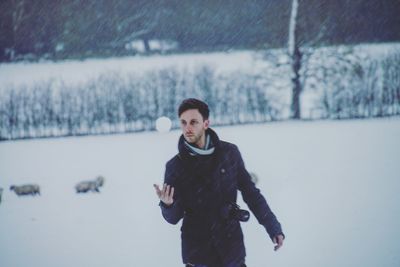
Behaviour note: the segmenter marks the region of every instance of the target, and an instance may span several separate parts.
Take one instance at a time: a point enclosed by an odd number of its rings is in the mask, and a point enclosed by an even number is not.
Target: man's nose
[[[185,127],[184,125],[184,130],[186,133],[191,132],[192,132],[192,128],[191,125],[186,125]]]

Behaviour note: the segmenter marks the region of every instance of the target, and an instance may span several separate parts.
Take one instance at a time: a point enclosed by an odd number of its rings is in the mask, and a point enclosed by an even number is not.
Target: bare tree
[[[117,7],[112,7],[117,9],[116,13],[118,16],[114,18],[116,25],[117,35],[121,37],[113,41],[111,45],[117,46],[121,46],[136,40],[142,40],[144,48],[147,53],[151,51],[149,40],[153,32],[160,26],[160,22],[163,11],[161,8],[157,8],[161,4],[157,1],[138,1],[131,7],[126,6],[127,2],[123,1],[119,1]]]
[[[291,60],[291,69],[292,93],[291,114],[291,118],[296,119],[301,119],[300,106],[300,96],[302,89],[300,78],[300,74],[302,54],[300,50],[300,46],[298,32],[298,20],[299,0],[292,0],[292,6],[289,26],[288,47],[289,53]]]
[[[12,31],[12,45],[8,50],[7,52],[10,60],[14,60],[17,47],[18,43],[19,33],[21,28],[23,24],[30,16],[30,15],[27,8],[27,4],[28,4],[26,0],[11,0],[10,5],[11,3],[10,13],[11,11]]]

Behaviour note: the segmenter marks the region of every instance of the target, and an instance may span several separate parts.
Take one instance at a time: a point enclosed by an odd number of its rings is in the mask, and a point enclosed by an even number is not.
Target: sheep
[[[76,183],[75,190],[76,188],[76,193],[85,193],[89,191],[96,192],[100,192],[99,189],[99,187],[103,186],[105,180],[104,177],[100,176],[98,176],[95,180],[89,181],[83,181],[77,184]]]
[[[15,192],[18,196],[25,195],[33,195],[33,196],[37,194],[40,195],[40,189],[39,185],[35,184],[25,184],[27,185],[22,185],[18,186],[14,185],[10,186],[10,190]]]
[[[3,188],[0,187],[0,204],[2,200],[2,198]]]

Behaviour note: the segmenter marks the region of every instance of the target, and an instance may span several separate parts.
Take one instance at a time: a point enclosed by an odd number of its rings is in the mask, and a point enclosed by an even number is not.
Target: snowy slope
[[[197,67],[202,66],[208,66],[214,69],[217,74],[238,71],[249,74],[254,73],[260,74],[274,67],[263,58],[266,51],[246,50],[240,51],[232,50],[234,51],[207,53],[196,53],[164,55],[118,57],[113,58],[77,60],[68,60],[56,62],[46,61],[35,63],[22,62],[12,63],[0,63],[0,92],[10,86],[18,87],[23,85],[29,88],[38,83],[53,81],[61,81],[66,84],[72,84],[74,85],[96,79],[102,75],[108,75],[116,73],[122,76],[133,73],[140,74],[144,72],[173,67],[180,69],[187,69],[191,71]],[[354,46],[359,55],[368,58],[380,58],[395,51],[400,49],[400,43],[379,43],[377,44],[362,44]],[[280,54],[285,51],[284,49],[268,50],[268,51]],[[328,51],[336,47],[326,47],[319,50],[324,51]],[[277,85],[283,81],[274,81]],[[344,49],[348,46],[340,46]]]
[[[166,161],[176,153],[176,145],[179,131],[167,133],[144,133],[123,135],[17,141],[0,143],[0,187],[5,188],[0,206],[0,267],[36,266],[40,267],[137,266],[181,266],[179,226],[169,225],[162,219],[152,184],[161,183]],[[288,122],[217,128],[220,138],[235,143],[239,146],[248,169],[257,173],[260,178],[259,186],[282,224],[287,237],[284,247],[276,253],[264,229],[258,224],[253,216],[248,223],[243,224],[248,255],[247,260],[248,266],[255,267],[271,266],[278,267],[298,266],[317,267],[359,266],[364,267],[400,267],[400,166],[399,162],[400,140],[400,118],[377,120],[345,121]],[[76,195],[73,186],[80,180],[92,179],[99,174],[106,176],[106,183],[100,194]],[[36,181],[43,189],[40,197],[18,197],[8,190],[9,185]]]
[[[254,57],[256,53],[251,51],[236,51],[232,52],[201,53],[193,54],[167,55],[142,56],[100,59],[89,59],[80,61],[76,60],[69,60],[57,62],[50,62],[28,63],[23,62],[4,64],[0,64],[0,91],[10,85],[16,86],[25,85],[29,88],[32,84],[54,80],[61,80],[67,84],[79,84],[93,79],[97,79],[100,75],[108,75],[112,73],[117,73],[122,76],[128,73],[135,73],[140,74],[147,71],[154,71],[158,69],[172,67],[180,69],[185,68],[191,70],[196,67],[206,65],[214,68],[219,72],[242,70],[248,71],[255,66]]]

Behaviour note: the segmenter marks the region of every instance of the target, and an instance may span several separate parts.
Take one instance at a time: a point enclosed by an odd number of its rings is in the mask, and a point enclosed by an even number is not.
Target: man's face
[[[183,112],[180,116],[180,123],[183,135],[185,139],[188,143],[195,144],[200,147],[204,147],[205,137],[205,132],[209,125],[209,119],[204,120],[200,112],[196,109],[190,109]]]

